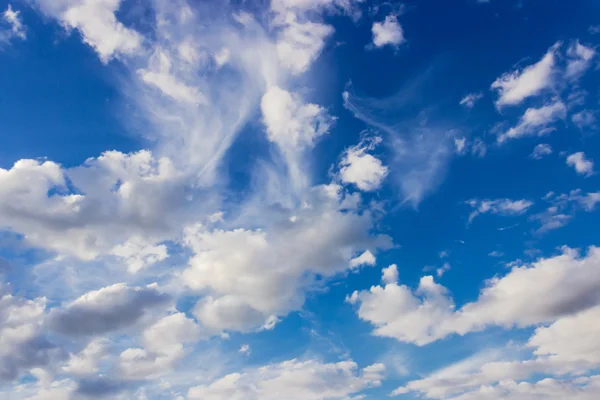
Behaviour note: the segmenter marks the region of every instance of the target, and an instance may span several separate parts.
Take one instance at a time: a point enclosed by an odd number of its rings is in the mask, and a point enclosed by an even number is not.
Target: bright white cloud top
[[[594,162],[600,157],[597,32],[592,3],[541,5],[517,0],[464,2],[380,2],[361,0],[271,0],[263,2],[202,2],[183,0],[35,0],[5,3],[0,20],[0,113],[4,133],[0,150],[0,398],[14,400],[162,399],[351,400],[394,397],[448,400],[596,399],[600,397],[600,243],[595,242],[600,219],[600,183]]]

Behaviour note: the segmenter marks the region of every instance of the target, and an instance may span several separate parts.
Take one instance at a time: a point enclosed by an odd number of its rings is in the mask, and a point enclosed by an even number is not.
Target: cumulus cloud
[[[600,276],[596,271],[600,262],[600,250],[592,246],[585,257],[580,257],[576,251],[567,248],[562,255],[539,260],[529,265],[515,265],[504,277],[495,277],[487,281],[477,300],[457,309],[446,288],[434,282],[431,276],[423,277],[415,291],[393,282],[382,286],[374,286],[368,291],[354,292],[347,301],[358,305],[358,317],[375,325],[374,335],[394,338],[400,341],[414,343],[421,346],[443,338],[451,334],[463,335],[469,332],[481,330],[492,325],[508,328],[515,326],[524,327],[557,320],[562,317],[573,315],[600,304],[599,288]]]
[[[374,150],[377,144],[381,143],[381,138],[376,137],[374,138],[364,138],[358,145],[348,148],[344,154],[340,163],[340,177],[342,182],[353,184],[359,189],[367,192],[377,190],[381,185],[388,173],[388,167],[384,165],[381,160],[367,152]]]
[[[591,176],[594,172],[594,164],[592,160],[587,159],[583,152],[578,152],[571,154],[567,157],[566,161],[567,165],[568,165],[574,168],[578,174],[586,176]]]
[[[596,129],[596,113],[592,111],[588,110],[583,110],[576,113],[571,116],[572,121],[578,128],[582,130],[586,128]]]
[[[465,203],[474,209],[469,216],[468,222],[471,223],[477,216],[488,213],[504,216],[512,216],[524,214],[534,203],[526,199],[514,200],[508,199],[495,199],[494,200],[486,199],[482,200],[478,199],[471,199]]]
[[[384,235],[369,235],[374,223],[368,209],[359,214],[354,209],[354,202],[348,210],[345,205],[352,196],[346,196],[338,185],[315,187],[302,207],[273,215],[267,210],[259,214],[262,221],[273,220],[259,229],[219,229],[206,225],[194,225],[187,230],[185,241],[194,254],[182,277],[184,282],[191,290],[211,294],[196,305],[194,312],[200,323],[217,334],[222,330],[249,331],[265,326],[270,326],[275,319],[301,307],[304,302],[304,293],[314,285],[316,275],[326,278],[348,270],[350,261],[355,255],[370,249],[390,247],[390,238]]]
[[[511,128],[507,131],[499,135],[497,139],[500,144],[510,139],[515,139],[531,135],[542,135],[547,132],[547,128],[557,121],[566,119],[567,109],[565,105],[562,101],[558,100],[554,102],[543,106],[539,108],[528,108],[521,118],[517,125]]]
[[[124,284],[115,284],[85,294],[69,304],[63,309],[53,309],[49,316],[49,326],[57,332],[67,336],[85,336],[101,334],[125,328],[133,325],[143,317],[145,313],[155,307],[164,306],[171,300],[170,296],[159,292],[153,284],[145,288],[139,287],[129,287]]]
[[[43,298],[38,298],[31,300],[11,294],[8,286],[0,281],[0,381],[11,381],[19,377],[22,373],[38,367],[44,367],[52,362],[62,359],[64,355],[63,351],[45,337],[43,330],[47,300]]]
[[[533,151],[530,157],[536,160],[539,160],[553,153],[552,147],[548,144],[542,143],[535,146]]]
[[[83,165],[67,169],[54,162],[22,159],[16,162],[11,169],[0,169],[0,183],[4,189],[0,195],[0,224],[24,235],[24,239],[31,245],[86,260],[91,260],[103,254],[116,253],[134,263],[133,270],[138,269],[143,261],[153,254],[160,259],[165,250],[159,247],[144,255],[144,247],[151,246],[157,241],[172,237],[178,226],[186,201],[183,195],[184,187],[179,174],[167,158],[155,159],[150,151],[126,154],[110,150],[97,158],[90,158]],[[115,248],[128,240],[133,240],[130,244]]]
[[[155,378],[170,371],[176,362],[185,356],[187,351],[185,345],[193,343],[204,337],[201,329],[192,319],[188,318],[183,313],[179,312],[166,316],[144,330],[142,337],[143,348],[136,347],[127,349],[120,354],[117,367],[123,379],[140,379]]]
[[[59,21],[68,30],[75,29],[79,31],[84,42],[93,48],[103,62],[107,62],[112,58],[119,55],[133,54],[141,50],[142,42],[142,36],[131,28],[127,27],[116,18],[115,14],[120,8],[121,0],[69,0],[57,2],[50,2],[39,0],[34,1],[43,12]]]
[[[372,26],[372,44],[378,48],[388,45],[395,47],[397,47],[405,41],[403,30],[397,19],[396,15],[393,14],[386,16],[383,22],[374,22]]]
[[[540,61],[521,69],[517,69],[511,72],[506,73],[501,76],[492,83],[491,89],[496,91],[499,97],[496,103],[497,107],[518,105],[527,98],[537,95],[553,86],[555,81],[557,53],[561,45],[560,42],[552,46]]]
[[[273,364],[257,369],[253,369],[240,373],[233,373],[213,382],[208,385],[193,387],[188,392],[188,399],[219,400],[224,398],[256,400],[272,400],[284,398],[291,400],[341,400],[350,398],[371,387],[379,387],[384,376],[385,368],[384,364],[374,364],[359,370],[357,364],[352,361],[344,361],[336,363],[323,363],[315,360],[303,361],[294,359],[277,364]]]

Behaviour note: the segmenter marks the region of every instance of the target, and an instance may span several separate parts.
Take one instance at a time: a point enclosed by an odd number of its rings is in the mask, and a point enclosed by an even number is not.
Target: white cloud
[[[348,399],[368,388],[380,386],[382,380],[384,376],[385,367],[381,364],[375,364],[359,370],[357,365],[352,361],[344,361],[336,363],[322,363],[318,361],[300,361],[295,359],[277,364],[273,364],[239,373],[230,374],[208,385],[194,387],[189,390],[188,399],[216,400],[227,399],[267,400],[284,399],[291,400],[341,400]]]
[[[441,278],[445,273],[446,272],[450,270],[451,268],[450,264],[446,262],[446,263],[443,264],[442,267],[436,269],[436,274],[438,278]]]
[[[397,268],[396,264],[393,264],[388,267],[383,269],[382,272],[382,281],[386,284],[396,283],[397,282],[399,277]]]
[[[359,256],[350,260],[349,265],[351,269],[353,269],[357,267],[365,265],[374,266],[376,263],[376,259],[374,255],[368,250],[364,252]]]
[[[239,352],[240,353],[249,356],[252,352],[250,345],[246,344],[244,344],[240,347]]]
[[[539,160],[553,153],[552,147],[548,144],[543,143],[541,144],[536,145],[531,155],[530,154],[531,158],[536,159],[534,160]]]
[[[121,0],[68,0],[56,2],[50,2],[39,0],[35,0],[42,11],[55,18],[67,29],[76,29],[81,33],[83,41],[93,48],[103,62],[107,62],[115,56],[120,54],[129,55],[137,53],[141,49],[142,41],[142,36],[134,30],[125,26],[116,18],[115,14],[120,8]]]
[[[528,98],[539,94],[543,91],[550,88],[554,85],[554,81],[556,70],[556,64],[557,52],[561,45],[560,42],[550,48],[541,60],[522,69],[518,69],[512,72],[506,73],[501,76],[491,85],[491,89],[497,91],[499,97],[495,104],[499,107],[517,105]]]
[[[594,173],[593,169],[594,165],[593,161],[587,159],[583,152],[578,152],[569,155],[566,160],[567,165],[574,167],[577,173],[581,175],[590,176]]]
[[[383,165],[382,161],[367,152],[373,150],[377,144],[381,142],[381,138],[377,137],[372,139],[367,138],[362,140],[358,145],[348,148],[345,152],[340,163],[340,177],[342,182],[354,184],[359,189],[367,192],[377,190],[381,185],[388,173],[388,167]]]
[[[476,103],[484,97],[483,93],[469,93],[463,98],[461,100],[459,104],[471,109],[475,106]]]
[[[186,202],[183,196],[184,187],[180,175],[167,158],[155,159],[150,151],[127,154],[109,150],[97,158],[88,159],[83,165],[66,170],[52,161],[20,160],[7,170],[0,168],[0,184],[3,188],[0,198],[0,224],[24,235],[25,241],[34,246],[85,260],[92,260],[100,255],[113,253],[116,247],[130,240],[144,244],[137,256],[127,244],[116,248],[117,252],[139,267],[139,257],[146,260],[151,254],[144,255],[142,248],[148,246],[159,260],[164,253],[162,247],[151,247],[154,243],[174,236],[180,228],[182,213]]]
[[[401,89],[391,97],[383,99],[361,98],[347,91],[343,92],[344,106],[356,117],[383,134],[385,139],[384,143],[391,149],[391,157],[388,168],[390,180],[398,184],[404,201],[417,207],[424,197],[432,192],[441,182],[445,174],[447,164],[454,149],[454,144],[448,134],[448,130],[429,126],[426,121],[416,123],[394,120],[393,114],[398,111],[397,107],[404,103],[412,94],[413,87],[406,87]]]
[[[551,124],[561,119],[565,119],[567,114],[567,109],[563,102],[558,100],[553,103],[545,105],[539,108],[528,108],[516,126],[511,128],[506,132],[499,135],[497,139],[500,144],[510,139],[515,139],[530,135],[543,135]]]
[[[516,200],[504,199],[497,199],[491,200],[487,199],[483,200],[476,199],[472,199],[466,202],[470,206],[475,210],[469,215],[468,223],[471,223],[477,216],[488,213],[506,216],[523,215],[533,204],[533,202],[524,199]]]
[[[142,80],[147,84],[158,89],[167,96],[179,101],[196,105],[206,103],[206,99],[199,89],[195,87],[189,86],[178,80],[175,76],[171,74],[172,63],[167,54],[163,51],[157,51],[150,60],[151,70],[141,69],[137,71]]]
[[[295,74],[300,74],[308,70],[311,65],[319,56],[325,44],[325,40],[332,34],[334,30],[331,26],[316,22],[306,21],[298,21],[296,14],[290,13],[285,18],[284,24],[277,43],[277,52],[281,65]]]
[[[93,339],[83,350],[76,354],[71,354],[67,364],[62,368],[65,372],[76,375],[88,375],[98,372],[98,363],[109,354],[109,348],[110,342],[103,338]]]
[[[22,40],[26,40],[26,31],[24,26],[20,17],[20,12],[13,10],[12,6],[9,4],[6,9],[2,14],[4,21],[10,25],[10,31],[8,32],[0,31],[0,42],[7,41],[11,39],[12,37],[16,37]]]
[[[454,141],[455,146],[457,154],[463,154],[466,150],[466,138],[462,137],[464,138],[455,138]]]
[[[128,266],[128,272],[135,273],[142,269],[164,260],[169,256],[165,245],[160,245],[156,246],[146,243],[138,238],[132,238],[124,243],[116,246],[112,249],[112,253],[116,256],[121,257]]]
[[[257,329],[273,320],[301,307],[304,302],[305,292],[315,284],[314,279],[317,274],[325,279],[348,270],[350,261],[354,255],[369,249],[385,248],[391,245],[388,236],[372,236],[368,233],[374,225],[368,209],[358,213],[343,206],[350,196],[344,196],[337,185],[315,187],[301,207],[284,212],[260,211],[258,217],[263,228],[254,230],[244,229],[216,229],[209,226],[196,225],[187,229],[185,241],[194,254],[182,276],[183,282],[193,290],[211,295],[197,303],[195,313],[200,323],[216,333],[227,330],[248,332]]]
[[[162,318],[143,332],[142,342],[145,348],[129,348],[122,352],[119,357],[118,368],[122,377],[129,379],[141,379],[154,378],[170,371],[175,363],[182,358],[186,353],[185,345],[197,341],[203,337],[201,329],[193,320],[188,318],[182,313],[178,312]]]
[[[396,15],[391,14],[387,16],[383,22],[374,22],[372,26],[373,45],[377,48],[389,45],[396,47],[403,43],[405,40],[403,30],[397,19]]]
[[[335,119],[329,115],[323,107],[311,103],[305,104],[298,94],[292,93],[278,87],[274,86],[269,88],[262,98],[261,103],[261,109],[264,123],[267,129],[267,138],[278,146],[286,161],[289,176],[295,189],[305,189],[309,184],[303,162],[304,151],[313,147],[318,138],[328,133]]]
[[[600,261],[600,249],[591,247],[585,257],[580,257],[576,251],[567,248],[562,255],[536,261],[530,265],[513,266],[508,274],[502,277],[495,277],[487,281],[477,300],[464,306],[457,310],[446,288],[434,282],[433,277],[427,276],[422,278],[418,287],[414,292],[406,286],[390,283],[384,286],[374,286],[369,291],[355,292],[349,298],[350,303],[359,304],[358,317],[375,325],[374,335],[394,338],[400,341],[414,343],[421,346],[443,338],[451,334],[463,335],[472,331],[479,331],[490,325],[510,328],[514,326],[523,327],[554,321],[562,317],[576,314],[600,303],[598,292],[600,285],[600,276],[597,272]]]
[[[584,46],[578,41],[573,41],[567,50],[567,65],[565,75],[567,79],[577,79],[589,68],[596,53],[593,48]]]
[[[588,110],[583,110],[572,115],[571,120],[576,124],[578,128],[582,130],[586,128],[590,128],[595,129],[596,127],[596,113],[592,111]]]

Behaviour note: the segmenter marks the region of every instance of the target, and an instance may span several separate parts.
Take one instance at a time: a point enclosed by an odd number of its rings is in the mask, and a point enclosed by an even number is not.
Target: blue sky
[[[16,0],[0,2],[0,138],[0,397],[8,399],[198,399],[325,400],[370,399],[597,399],[600,391],[600,238],[599,143],[600,117],[600,3],[590,0],[463,0],[449,1],[285,0],[236,1],[160,0]]]

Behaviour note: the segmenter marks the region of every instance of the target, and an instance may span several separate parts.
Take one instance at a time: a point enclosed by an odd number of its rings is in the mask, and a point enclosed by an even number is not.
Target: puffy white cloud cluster
[[[384,364],[374,364],[359,370],[357,364],[352,361],[344,361],[336,363],[324,363],[312,360],[304,361],[294,359],[241,373],[230,374],[208,385],[191,388],[188,393],[188,398],[192,399],[215,400],[226,398],[233,399],[265,400],[285,398],[291,400],[319,400],[323,399],[340,400],[350,398],[366,389],[379,386],[386,370]]]
[[[462,335],[491,326],[512,327],[523,327],[552,322],[566,315],[573,315],[600,304],[598,289],[600,285],[599,267],[600,263],[600,249],[592,246],[583,258],[575,250],[565,249],[562,255],[539,260],[529,265],[515,265],[507,275],[488,280],[476,301],[468,303],[457,309],[448,289],[435,282],[432,276],[423,276],[416,290],[391,281],[389,272],[385,273],[385,286],[372,286],[369,291],[356,291],[346,300],[358,306],[358,317],[375,325],[374,335],[395,338],[400,341],[414,343],[421,346],[454,334]]]

